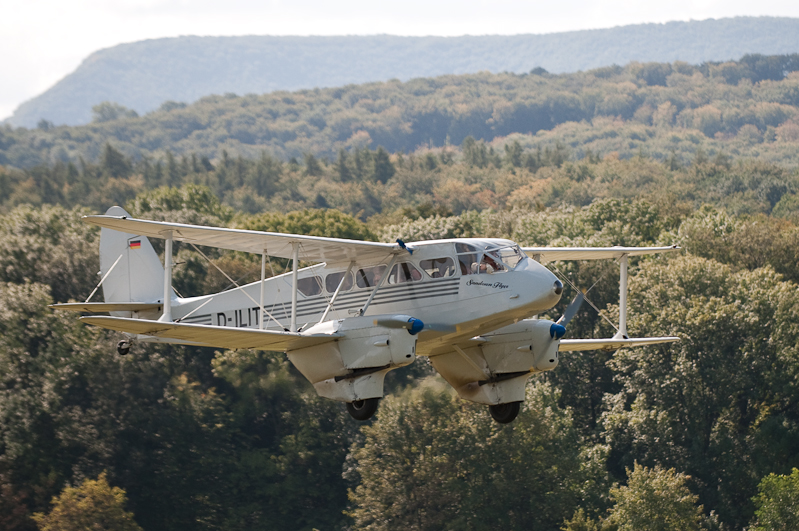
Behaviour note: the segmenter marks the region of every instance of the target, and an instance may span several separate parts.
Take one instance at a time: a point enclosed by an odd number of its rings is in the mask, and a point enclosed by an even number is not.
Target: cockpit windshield
[[[515,268],[526,256],[517,245],[502,247],[493,252],[498,253],[500,260],[511,270]]]
[[[462,275],[499,273],[513,270],[525,257],[518,246],[514,245],[497,247],[490,247],[481,249],[469,244],[459,242],[455,244]]]

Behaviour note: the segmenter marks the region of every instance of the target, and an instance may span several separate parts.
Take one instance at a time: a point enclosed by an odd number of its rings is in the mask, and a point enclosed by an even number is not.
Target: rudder
[[[104,301],[109,302],[160,302],[164,293],[164,269],[159,258],[147,237],[102,228],[100,243],[100,263],[101,275],[105,278],[103,285]],[[118,206],[112,206],[105,214],[111,216],[130,216],[125,210]]]

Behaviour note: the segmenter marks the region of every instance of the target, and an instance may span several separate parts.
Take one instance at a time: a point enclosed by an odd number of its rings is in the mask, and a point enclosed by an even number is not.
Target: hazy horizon
[[[66,4],[49,0],[14,4],[0,21],[0,68],[6,74],[0,80],[0,120],[7,118],[22,103],[43,92],[74,70],[93,52],[120,44],[182,35],[215,36],[268,35],[280,36],[295,35],[299,36],[366,35],[433,36],[547,34],[642,24],[728,18],[743,16],[799,17],[799,4],[782,0],[765,0],[753,6],[750,2],[710,0],[700,2],[681,0],[665,5],[643,4],[629,0],[569,0],[556,6],[515,0],[444,0],[434,3],[412,0],[375,3],[364,0],[350,0],[333,4],[312,0],[288,2],[280,0],[263,3],[252,0],[232,0],[222,5],[206,0],[189,3],[184,0],[125,0],[110,2],[79,0]]]

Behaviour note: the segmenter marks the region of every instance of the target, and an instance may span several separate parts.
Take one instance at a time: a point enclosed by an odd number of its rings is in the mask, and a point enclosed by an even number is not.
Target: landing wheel
[[[130,350],[131,346],[131,345],[130,341],[126,340],[120,340],[117,344],[117,350],[118,354],[123,355],[123,356],[128,354]]]
[[[517,416],[520,410],[521,401],[489,406],[489,410],[492,417],[496,422],[503,424],[507,424],[513,421]]]
[[[358,400],[347,404],[347,409],[350,415],[355,419],[360,421],[364,421],[372,417],[376,411],[378,406],[379,398],[369,398],[371,399]]]

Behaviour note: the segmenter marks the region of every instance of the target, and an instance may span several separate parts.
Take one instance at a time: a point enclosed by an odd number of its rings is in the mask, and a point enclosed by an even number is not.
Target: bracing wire
[[[601,278],[595,282],[584,294],[584,300],[596,311],[598,315],[614,328],[617,332],[619,330],[618,326],[608,319],[590,299],[586,296],[587,292],[591,290],[603,277],[599,277]],[[563,273],[553,264],[549,264],[561,278],[563,278],[575,291],[580,292],[581,290]]]

